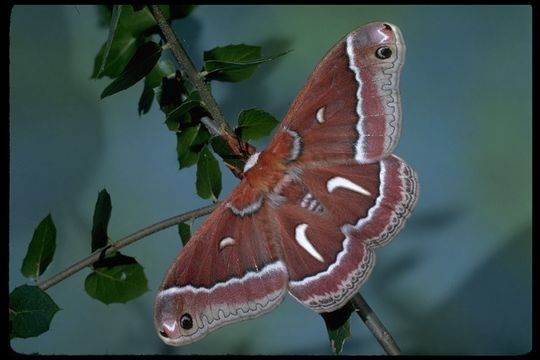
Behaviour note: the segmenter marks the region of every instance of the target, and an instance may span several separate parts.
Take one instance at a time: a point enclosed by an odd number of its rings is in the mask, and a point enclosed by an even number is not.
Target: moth
[[[317,312],[331,312],[345,305],[359,290],[369,276],[375,264],[374,249],[387,244],[403,227],[418,199],[418,181],[414,170],[398,157],[392,154],[398,143],[401,127],[401,111],[399,87],[400,72],[405,58],[405,44],[399,28],[387,22],[374,22],[355,29],[338,42],[319,63],[294,101],[267,148],[251,156],[246,164],[242,181],[200,227],[170,267],[160,287],[155,304],[155,327],[160,338],[169,345],[185,345],[201,339],[210,332],[231,323],[254,318],[269,312],[281,303],[288,292],[303,305]]]

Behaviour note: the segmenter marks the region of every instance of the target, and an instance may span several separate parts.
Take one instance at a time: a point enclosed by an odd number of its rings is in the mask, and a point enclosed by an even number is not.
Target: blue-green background
[[[390,21],[400,27],[407,43],[407,57],[401,80],[403,131],[397,152],[419,173],[421,193],[417,208],[397,240],[378,252],[378,264],[362,292],[407,354],[520,354],[531,350],[532,322],[531,278],[532,134],[532,8],[528,6],[201,6],[187,19],[175,21],[174,26],[199,68],[204,50],[231,43],[261,44],[268,56],[290,48],[294,51],[270,64],[262,65],[250,80],[237,84],[213,84],[214,94],[231,123],[242,108],[259,107],[281,118],[317,62],[336,41],[355,27],[374,20]],[[9,258],[10,290],[27,281],[18,271],[35,227],[50,212],[57,226],[58,249],[45,277],[51,276],[89,253],[92,212],[99,191],[105,187],[112,195],[113,211],[109,229],[114,240],[165,218],[209,203],[195,196],[195,168],[178,171],[175,136],[165,128],[163,115],[155,105],[147,116],[138,117],[136,107],[142,84],[101,101],[97,99],[109,80],[90,80],[94,57],[107,37],[107,29],[98,27],[98,12],[95,6],[14,6],[11,16],[10,37],[10,189]],[[180,348],[163,345],[154,332],[152,317],[154,296],[166,269],[182,246],[173,227],[122,250],[144,264],[151,291],[126,305],[103,305],[84,293],[86,269],[47,291],[63,310],[54,317],[50,331],[36,338],[12,340],[14,350],[25,353],[70,354],[331,354],[323,319],[290,298],[269,315],[224,328],[193,345]],[[353,337],[345,344],[345,354],[382,354],[382,350],[357,316],[351,322]],[[238,182],[223,166],[225,196]]]

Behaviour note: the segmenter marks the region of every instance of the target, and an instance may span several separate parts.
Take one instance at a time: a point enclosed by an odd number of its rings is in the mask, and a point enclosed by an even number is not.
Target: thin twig
[[[351,300],[357,309],[357,313],[361,318],[388,355],[401,355],[401,351],[392,336],[360,293],[357,293]]]
[[[150,5],[150,9],[166,41],[169,45],[172,52],[178,62],[184,71],[188,79],[200,95],[205,107],[208,111],[219,129],[231,136],[235,134],[226,121],[216,101],[189,57],[165,18],[161,10],[158,5]]]
[[[159,222],[136,232],[121,239],[108,246],[104,249],[99,249],[95,251],[90,255],[48,279],[44,281],[40,281],[37,285],[43,290],[45,290],[70,276],[87,267],[90,266],[103,257],[149,235],[180,223],[206,215],[212,212],[219,204],[214,204],[205,207],[181,214]]]

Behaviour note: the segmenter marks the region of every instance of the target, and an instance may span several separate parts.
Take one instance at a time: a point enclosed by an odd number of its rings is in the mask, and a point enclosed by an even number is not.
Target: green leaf
[[[126,28],[133,36],[138,37],[142,35],[147,35],[158,32],[157,24],[149,8],[146,6],[139,10],[135,11],[132,6],[128,6],[124,5],[125,8],[120,19],[120,24]],[[167,21],[170,19],[170,10],[168,5],[158,5]]]
[[[150,11],[147,7],[143,7],[140,11],[134,11],[133,7],[129,5],[116,5],[113,7],[109,29],[109,35],[108,39],[101,48],[94,62],[94,69],[91,78],[100,78],[104,76],[115,78],[119,76],[135,53],[140,44],[143,42],[143,35],[158,32],[157,24]],[[159,5],[167,20],[170,16],[169,5]]]
[[[334,329],[327,328],[332,350],[335,354],[339,354],[343,351],[343,347],[346,340],[351,337],[350,326],[349,321],[346,321],[340,328]]]
[[[99,261],[94,264],[94,271],[88,275],[85,281],[85,291],[92,297],[106,304],[117,303],[124,303],[140,296],[148,291],[147,280],[142,266],[132,257],[117,253],[113,256]]]
[[[46,269],[51,262],[53,258],[56,247],[56,228],[50,214],[41,221],[35,230],[33,236],[22,264],[21,271],[25,277],[33,278],[37,280],[39,277]]]
[[[181,123],[191,123],[191,117],[189,111],[187,111],[182,113],[182,116],[177,116],[173,118],[166,119],[165,123],[168,129],[169,130],[178,133],[180,132],[180,127]],[[161,110],[165,112],[166,113],[163,109]]]
[[[246,141],[259,139],[270,134],[273,129],[279,122],[270,114],[264,111],[256,109],[249,109],[247,110],[243,110],[239,115],[237,129],[242,140]]]
[[[107,245],[108,241],[108,235],[107,231],[108,225],[110,219],[112,207],[111,200],[109,193],[103,188],[98,195],[94,211],[93,218],[92,237],[91,248],[92,252],[93,252]]]
[[[101,47],[98,53],[95,58],[94,63],[94,67],[92,73],[90,77],[92,79],[96,79],[101,77],[104,75],[103,74],[99,72],[102,71],[103,63],[103,59],[107,44],[107,42],[105,42]]]
[[[189,127],[177,134],[177,154],[180,165],[180,169],[189,167],[197,163],[199,158],[199,154],[210,138],[210,135],[206,129],[200,125]]]
[[[326,325],[332,350],[336,354],[342,353],[344,342],[351,337],[349,318],[351,314],[355,311],[354,307],[350,301],[345,306],[335,311],[328,313],[321,313]]]
[[[218,47],[204,53],[204,69],[206,72],[205,76],[207,80],[216,80],[221,81],[236,82],[244,80],[250,77],[254,72],[259,64],[273,60],[287,53],[289,51],[270,57],[261,57],[261,48],[257,46],[253,46],[242,44],[237,45],[230,45],[223,47]]]
[[[120,17],[123,10],[125,6],[121,5],[114,5],[112,11],[111,20],[109,28],[109,32],[108,39],[100,51],[101,55],[98,53],[95,64],[95,69],[98,68],[97,73],[94,69],[94,73],[91,78],[101,78],[104,74],[103,75],[106,64],[109,62],[109,57],[113,44],[118,36],[122,33],[126,36],[126,33],[121,31],[119,24]],[[98,58],[101,58],[101,63],[97,66]]]
[[[139,117],[140,115],[148,113],[150,109],[154,99],[155,94],[153,89],[150,87],[144,86],[143,91],[139,100],[138,105],[138,111]]]
[[[144,86],[143,91],[139,100],[138,106],[138,110],[139,116],[147,113],[150,109],[154,99],[156,90],[158,90],[162,83],[163,78],[167,78],[175,74],[176,69],[170,60],[159,60],[150,72],[145,78]]]
[[[172,110],[168,112],[165,122],[170,131],[178,131],[180,122],[187,112],[201,105],[201,101],[198,93],[194,92],[189,95],[181,104]]]
[[[104,89],[101,95],[101,99],[114,94],[130,87],[139,81],[150,72],[161,56],[161,47],[157,44],[155,42],[149,41],[140,46],[139,48],[122,73],[110,84]]]
[[[171,77],[176,73],[176,69],[173,63],[169,60],[161,60],[157,62],[157,63],[146,77],[145,80],[145,86],[147,87],[154,88],[160,86],[164,77],[167,78]]]
[[[49,330],[50,324],[53,317],[60,309],[47,293],[36,286],[23,285],[16,288],[10,293],[9,300],[9,315],[10,337],[24,338],[35,337]]]
[[[137,49],[141,42],[126,31],[121,31],[116,37],[110,48],[106,62],[104,64],[104,55],[107,50],[107,42],[104,43],[101,48],[95,59],[93,72],[91,78],[96,79],[105,76],[112,78],[119,76],[135,53],[136,53]]]
[[[261,58],[261,47],[241,44],[237,45],[231,45],[223,47],[217,47],[209,51],[204,52],[204,68],[207,73],[205,77],[209,80],[214,80],[236,82],[249,78],[256,69],[258,63],[252,63]]]
[[[109,27],[111,21],[113,5],[99,5],[97,6],[98,10],[98,26],[101,27],[105,28]]]
[[[197,164],[196,185],[198,195],[203,199],[211,198],[216,202],[221,190],[221,174],[218,163],[207,146],[205,146],[200,153]]]
[[[191,232],[192,222],[188,223],[183,222],[178,225],[178,229],[181,240],[184,246],[185,246],[191,237]]]
[[[195,141],[199,132],[200,126],[193,126],[195,127],[190,127],[177,134],[177,152],[178,160],[180,164],[180,169],[192,166],[197,162],[199,154],[190,148]]]

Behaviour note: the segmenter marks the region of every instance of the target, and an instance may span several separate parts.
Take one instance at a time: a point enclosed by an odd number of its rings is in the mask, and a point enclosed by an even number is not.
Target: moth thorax
[[[256,164],[259,156],[260,154],[260,152],[258,152],[250,156],[245,165],[244,169],[244,173],[246,172]]]

